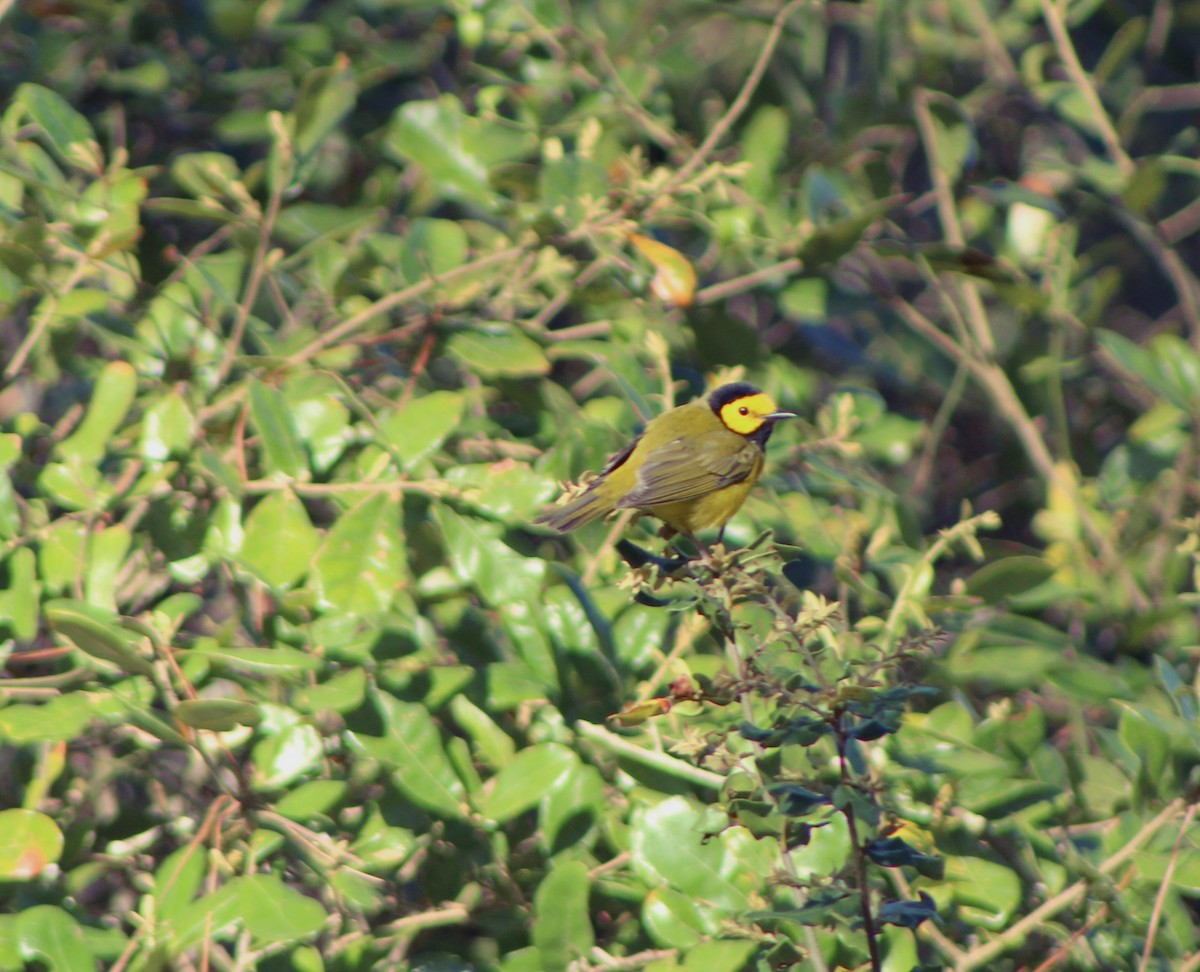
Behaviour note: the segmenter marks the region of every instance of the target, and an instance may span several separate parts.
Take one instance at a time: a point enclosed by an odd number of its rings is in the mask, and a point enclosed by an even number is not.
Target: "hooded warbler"
[[[649,421],[641,435],[613,457],[580,495],[543,513],[536,521],[562,533],[620,509],[637,509],[661,519],[671,531],[695,538],[700,531],[718,528],[722,533],[727,522],[739,509],[763,470],[765,445],[777,421],[796,416],[793,412],[781,411],[770,396],[746,382],[721,385],[705,397],[677,407]]]

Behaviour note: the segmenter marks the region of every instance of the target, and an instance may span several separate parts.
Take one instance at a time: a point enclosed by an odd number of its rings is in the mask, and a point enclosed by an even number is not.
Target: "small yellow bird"
[[[779,410],[773,398],[752,385],[742,382],[719,386],[706,397],[672,409],[650,421],[639,437],[612,458],[581,495],[542,514],[536,521],[562,533],[619,509],[636,509],[659,518],[672,531],[695,538],[700,531],[719,528],[719,540],[729,519],[738,511],[763,470],[765,445],[777,421],[795,417],[793,412]]]

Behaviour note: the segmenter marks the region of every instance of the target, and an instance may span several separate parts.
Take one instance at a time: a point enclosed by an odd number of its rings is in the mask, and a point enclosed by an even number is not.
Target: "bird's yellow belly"
[[[722,528],[742,506],[753,484],[754,476],[740,482],[727,486],[700,498],[649,507],[646,511],[662,520],[665,524],[677,532],[694,536],[703,531]]]

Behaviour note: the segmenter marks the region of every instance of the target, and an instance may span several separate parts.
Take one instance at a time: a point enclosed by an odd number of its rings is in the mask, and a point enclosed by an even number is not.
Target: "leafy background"
[[[1197,784],[1196,490],[1200,328],[1196,3],[703,3],[466,3],[39,0],[1,6],[0,79],[8,95],[0,129],[0,426],[0,658],[0,969],[422,969],[1063,968],[1195,969],[1200,868],[1192,806]],[[596,466],[648,417],[728,374],[743,374],[804,415],[772,439],[768,474],[727,536],[759,553],[720,575],[668,580],[616,556],[618,535],[658,550],[649,527],[597,524],[561,540],[530,526],[558,483]],[[876,723],[833,745],[779,719],[797,691],[829,728]],[[741,650],[765,673],[736,707],[719,690]],[[856,822],[910,849],[892,857],[846,829]],[[873,923],[838,909],[841,892],[858,892]]]

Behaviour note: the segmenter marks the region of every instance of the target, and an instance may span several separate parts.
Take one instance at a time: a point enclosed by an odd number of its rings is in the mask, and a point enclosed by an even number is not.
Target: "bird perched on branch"
[[[536,521],[562,533],[617,510],[635,509],[661,519],[669,530],[695,539],[700,532],[717,528],[720,537],[728,520],[738,511],[763,470],[765,445],[776,423],[796,416],[793,412],[780,410],[770,396],[748,383],[738,382],[719,386],[705,398],[681,405],[649,421],[641,435],[613,457],[581,493],[544,512]]]

